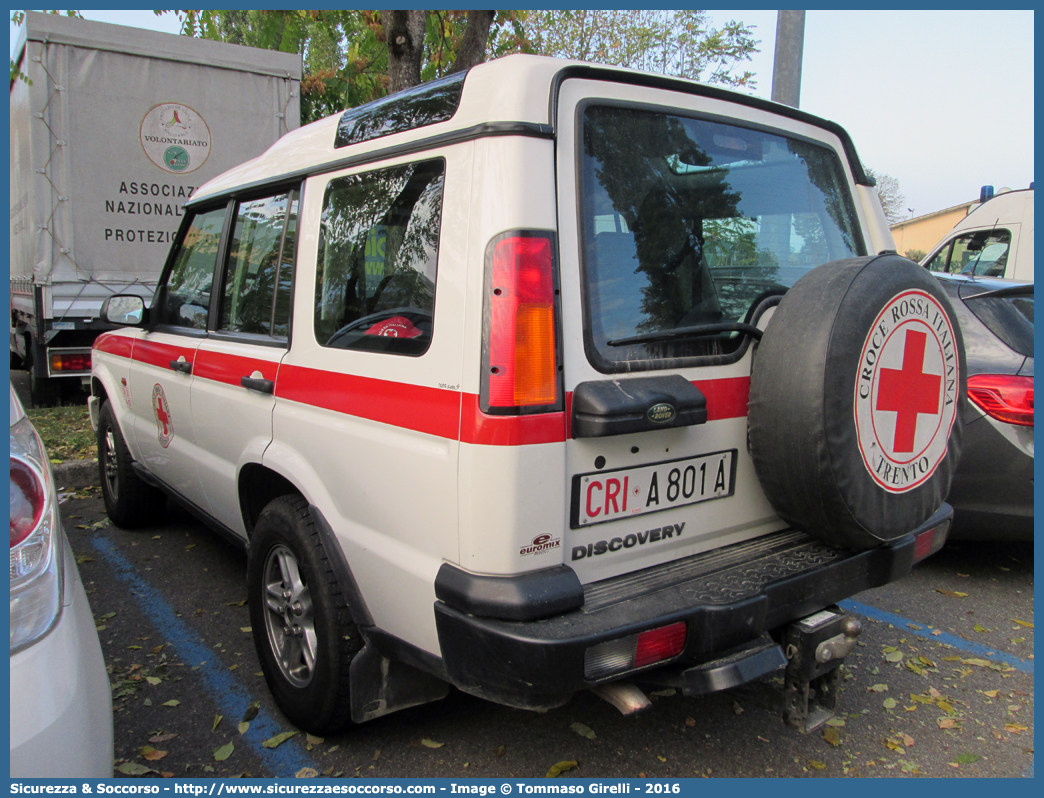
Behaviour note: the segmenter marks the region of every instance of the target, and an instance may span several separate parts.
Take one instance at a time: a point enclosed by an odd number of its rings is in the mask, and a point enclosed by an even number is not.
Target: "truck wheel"
[[[755,353],[751,379],[748,421],[749,445],[758,479],[774,509],[784,520],[832,545],[853,550],[869,549],[903,536],[928,519],[946,498],[960,454],[966,378],[963,340],[953,309],[935,278],[915,263],[897,255],[847,259],[823,265],[804,275],[783,297]]]
[[[281,710],[295,726],[316,734],[334,733],[351,723],[350,665],[363,643],[314,524],[305,499],[295,494],[274,499],[262,512],[251,535],[248,565],[248,596],[254,643],[270,690]]]
[[[165,494],[157,488],[142,481],[133,470],[131,457],[117,423],[110,403],[106,401],[101,407],[97,435],[98,458],[103,498],[107,514],[115,525],[128,529],[138,527],[156,519],[165,507]]]

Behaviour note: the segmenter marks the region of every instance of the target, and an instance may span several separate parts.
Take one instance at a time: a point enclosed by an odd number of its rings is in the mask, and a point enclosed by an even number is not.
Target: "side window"
[[[1008,230],[978,231],[954,240],[952,256],[949,265],[949,271],[953,273],[972,274],[978,276],[1003,277],[1007,260],[1011,236]]]
[[[237,203],[222,296],[219,330],[282,337],[287,335],[290,305],[289,296],[292,283],[294,244],[296,232],[297,200],[296,191],[269,197]]]
[[[163,324],[206,330],[214,272],[226,209],[222,207],[195,216],[179,246],[172,269],[162,295],[159,322]]]
[[[949,261],[950,252],[953,244],[949,244],[941,250],[928,262],[927,267],[930,271],[937,272],[947,272],[947,265]]]
[[[444,180],[444,161],[437,160],[388,168],[359,175],[344,176],[330,181],[324,197],[318,253],[314,331],[320,346],[381,352],[418,356],[428,349],[432,334],[437,259]]]

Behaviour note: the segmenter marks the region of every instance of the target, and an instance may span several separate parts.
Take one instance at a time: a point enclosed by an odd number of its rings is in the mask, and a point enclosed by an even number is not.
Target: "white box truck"
[[[10,189],[11,363],[29,369],[33,402],[39,405],[55,404],[65,388],[89,384],[91,343],[110,326],[98,314],[105,297],[133,292],[151,300],[166,253],[184,217],[182,207],[195,188],[232,167],[259,155],[285,133],[299,126],[301,56],[28,11],[14,59],[24,77],[10,80]]]

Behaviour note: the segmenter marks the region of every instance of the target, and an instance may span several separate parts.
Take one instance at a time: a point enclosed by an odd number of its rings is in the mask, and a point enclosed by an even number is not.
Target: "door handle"
[[[253,378],[249,376],[243,376],[239,382],[245,388],[266,394],[273,394],[274,390],[274,381],[261,378]]]
[[[185,374],[191,374],[192,370],[192,363],[188,361],[180,360],[170,361],[169,365],[171,369]]]

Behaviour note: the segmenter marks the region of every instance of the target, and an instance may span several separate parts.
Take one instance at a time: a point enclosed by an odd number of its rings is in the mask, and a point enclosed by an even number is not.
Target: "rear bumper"
[[[916,537],[937,528],[937,538],[947,532],[953,509],[944,504],[925,524],[890,545],[857,554],[832,548],[792,529],[584,587],[583,607],[539,620],[517,621],[475,616],[442,600],[435,602],[435,616],[443,661],[451,682],[464,691],[510,706],[544,708],[561,705],[573,692],[661,667],[698,660],[734,647],[869,588],[883,585],[907,575],[915,561]],[[647,667],[592,680],[585,675],[585,654],[591,646],[679,622],[687,623],[686,645],[679,657]]]

